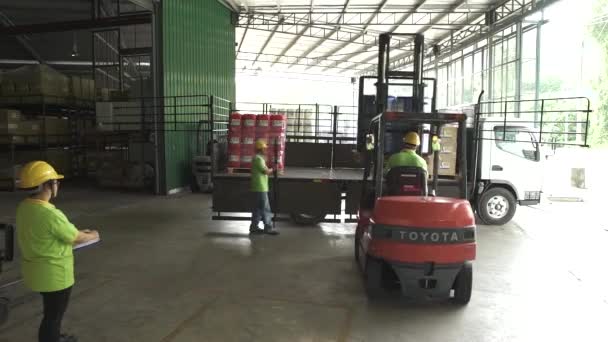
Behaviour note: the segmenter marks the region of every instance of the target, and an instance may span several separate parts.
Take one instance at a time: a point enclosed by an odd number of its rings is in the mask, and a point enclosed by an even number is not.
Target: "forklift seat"
[[[427,177],[427,173],[424,169],[417,167],[403,166],[401,167],[395,167],[390,169],[386,176],[387,188],[387,196],[425,196],[428,194]]]

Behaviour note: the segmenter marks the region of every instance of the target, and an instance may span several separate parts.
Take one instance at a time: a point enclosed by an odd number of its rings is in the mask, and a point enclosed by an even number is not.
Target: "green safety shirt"
[[[60,210],[56,209],[54,205],[44,201],[32,199],[26,199],[18,206],[16,215],[17,237],[22,257],[22,274],[25,285],[35,292],[53,292],[63,290],[74,285],[74,271],[73,244],[78,234],[78,230],[74,226]]]
[[[251,192],[268,192],[268,176],[266,173],[268,169],[265,162],[263,155],[257,153],[252,162],[251,177]]]
[[[427,171],[427,164],[425,160],[414,151],[410,150],[403,150],[403,151],[393,154],[389,159],[387,164],[385,168],[385,173],[389,170],[394,167],[408,166],[421,168]]]

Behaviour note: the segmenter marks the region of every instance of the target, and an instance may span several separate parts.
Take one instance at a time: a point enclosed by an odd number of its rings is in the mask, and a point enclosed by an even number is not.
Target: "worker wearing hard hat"
[[[251,189],[254,198],[254,202],[252,212],[252,219],[250,227],[250,234],[266,233],[272,235],[279,235],[278,231],[272,225],[270,205],[268,195],[269,186],[268,185],[268,176],[274,171],[266,166],[265,158],[267,147],[266,141],[262,140],[257,140],[255,146],[256,154],[252,162],[251,175]],[[260,230],[258,226],[261,219],[264,225],[264,230]]]
[[[38,334],[39,342],[59,342],[78,341],[75,337],[61,334],[61,323],[68,304],[72,287],[75,283],[74,274],[74,261],[72,252],[74,245],[100,238],[98,232],[93,230],[77,230],[64,214],[49,201],[57,197],[59,189],[59,180],[64,177],[57,173],[51,165],[42,161],[35,161],[27,164],[20,171],[20,188],[29,190],[32,194],[19,204],[16,215],[17,237],[22,257],[21,265],[24,284],[32,290],[41,294],[43,299],[43,315]]]
[[[418,167],[427,172],[427,164],[425,160],[415,152],[420,144],[420,139],[419,135],[415,132],[408,132],[404,137],[403,142],[404,140],[405,145],[403,150],[399,152],[392,155],[389,159],[385,168],[385,171],[388,172],[391,168],[405,166]]]

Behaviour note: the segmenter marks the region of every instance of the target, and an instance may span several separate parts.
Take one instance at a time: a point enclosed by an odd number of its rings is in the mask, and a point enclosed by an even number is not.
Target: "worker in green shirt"
[[[41,294],[43,301],[43,317],[39,328],[38,337],[39,342],[73,342],[78,340],[73,336],[60,334],[62,318],[67,308],[72,287],[74,283],[74,262],[72,250],[74,245],[100,238],[98,232],[93,230],[77,230],[64,214],[53,205],[50,200],[57,197],[59,186],[59,180],[64,178],[58,174],[51,165],[42,161],[35,161],[27,164],[20,171],[20,188],[29,190],[32,194],[18,205],[16,214],[17,238],[22,258],[21,262],[22,274],[25,285],[32,290]]]
[[[251,175],[251,189],[254,199],[254,204],[252,212],[252,219],[250,227],[250,234],[266,233],[272,235],[277,235],[280,233],[272,226],[270,205],[268,195],[268,176],[274,171],[266,166],[265,158],[267,147],[265,140],[257,140],[255,146],[256,154],[252,162]],[[261,219],[264,225],[264,230],[260,230],[258,226]]]
[[[415,132],[408,132],[404,137],[403,142],[404,140],[405,145],[403,150],[399,152],[392,155],[389,159],[385,169],[386,174],[391,168],[396,167],[405,166],[418,167],[427,172],[427,164],[425,160],[415,152],[420,144],[420,139],[419,135]]]

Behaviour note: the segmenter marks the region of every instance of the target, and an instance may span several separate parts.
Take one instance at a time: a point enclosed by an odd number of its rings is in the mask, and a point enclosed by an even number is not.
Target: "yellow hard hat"
[[[415,132],[408,132],[404,137],[403,141],[407,144],[417,146],[421,145],[420,144],[420,140],[419,135]]]
[[[256,141],[255,148],[258,150],[262,149],[266,149],[267,148],[267,144],[265,140],[264,140],[261,139]]]
[[[23,166],[20,172],[20,182],[19,187],[23,189],[27,189],[36,187],[50,180],[55,180],[62,179],[65,177],[57,173],[53,167],[49,164],[43,161],[32,161]]]

